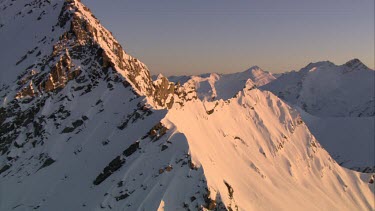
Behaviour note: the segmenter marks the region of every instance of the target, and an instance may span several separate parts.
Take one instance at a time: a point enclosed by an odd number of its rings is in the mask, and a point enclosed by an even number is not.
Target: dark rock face
[[[116,158],[111,161],[97,177],[94,181],[93,184],[95,185],[99,185],[116,171],[122,167],[125,163],[126,161],[125,157],[129,157],[139,149],[140,142],[138,141],[134,142],[136,143],[131,144],[128,148],[123,151],[122,155],[117,156]]]
[[[116,201],[119,201],[125,199],[130,196],[128,193],[124,193],[126,194],[123,194],[119,196],[115,197]]]
[[[116,158],[112,160],[96,178],[93,183],[94,185],[98,185],[100,184],[109,177],[112,173],[116,171],[125,163],[125,159],[120,156],[117,156]]]
[[[138,150],[139,146],[139,141],[136,142],[131,145],[125,150],[124,149],[123,155],[127,157],[131,156],[132,154]]]
[[[147,136],[151,138],[151,140],[155,142],[156,141],[157,141],[163,136],[167,133],[168,129],[169,128],[166,128],[160,121],[159,123],[152,127],[150,131],[149,131]]]
[[[64,133],[70,133],[75,131],[75,129],[84,124],[84,121],[82,120],[77,120],[72,123],[72,127],[68,127],[64,128],[65,129],[61,132]]]
[[[6,171],[11,167],[11,166],[7,164],[0,169],[0,174],[1,174]]]
[[[20,102],[16,99],[8,103],[8,106],[0,108],[0,115],[2,120],[0,130],[0,153],[5,154],[9,147],[18,136],[21,132],[21,128],[26,127],[31,124],[33,129],[35,125],[37,125],[39,121],[36,116],[42,107],[44,106],[45,100],[42,99],[38,101],[29,103],[28,108],[23,110],[19,104]],[[36,132],[35,131],[27,133],[26,141],[34,139],[38,136],[39,141],[43,141],[44,137],[42,131]],[[10,118],[14,120],[12,121],[4,122],[4,120]]]
[[[173,105],[174,101],[174,99],[175,98],[171,97],[170,101],[167,102],[168,97],[171,95],[172,95],[172,97],[175,92],[175,84],[168,81],[168,79],[164,77],[163,76],[160,80],[160,83],[156,84],[154,84],[155,88],[155,93],[154,91],[153,97],[158,105],[161,106],[165,106],[170,109]]]
[[[43,168],[47,167],[51,165],[56,161],[54,160],[53,159],[48,157],[44,162],[43,164],[39,169],[39,170]]]
[[[121,130],[123,130],[127,127],[129,123],[134,123],[138,121],[138,120],[142,120],[149,116],[153,113],[150,109],[144,106],[138,105],[138,109],[136,110],[134,110],[134,112],[128,115],[125,119],[117,128]]]

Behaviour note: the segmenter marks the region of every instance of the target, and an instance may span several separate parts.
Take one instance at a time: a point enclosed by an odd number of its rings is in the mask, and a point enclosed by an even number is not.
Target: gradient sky
[[[128,53],[138,58],[148,66],[152,74],[162,73],[168,75],[196,74],[210,72],[226,73],[243,71],[251,66],[256,65],[271,72],[281,72],[293,70],[297,70],[311,62],[329,60],[337,64],[341,64],[353,58],[358,58],[370,67],[374,69],[374,0],[236,0],[139,0],[135,1],[123,0],[82,0],[93,12],[103,25],[112,32]]]

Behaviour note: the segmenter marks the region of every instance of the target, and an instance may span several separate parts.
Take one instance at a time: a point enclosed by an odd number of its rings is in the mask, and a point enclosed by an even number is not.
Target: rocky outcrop
[[[36,94],[34,85],[32,81],[30,81],[28,85],[23,88],[16,94],[15,98],[20,99],[18,98],[30,97],[34,97]]]
[[[350,72],[351,69],[352,71],[354,70],[367,69],[369,68],[358,59],[356,58],[354,59],[353,59],[345,63],[344,66],[348,67]],[[344,71],[347,72],[349,71]]]
[[[172,107],[174,102],[174,98],[173,96],[175,92],[175,84],[171,82],[167,81],[169,80],[163,76],[161,76],[158,80],[154,81],[154,84],[155,90],[153,94],[153,99],[156,101],[157,105],[163,106],[164,104],[167,108],[171,108]]]
[[[63,88],[66,84],[69,81],[76,78],[77,77],[81,74],[81,70],[78,68],[74,68],[74,67],[71,62],[71,59],[68,52],[67,53],[63,55],[60,59],[52,68],[46,79],[46,81],[43,81],[39,86],[40,91],[49,92],[59,88]]]
[[[124,150],[122,154],[113,159],[103,170],[96,178],[93,182],[94,185],[99,185],[109,177],[115,172],[121,168],[126,162],[126,161],[125,157],[129,157],[139,149],[139,141],[137,141],[129,146],[128,148]]]

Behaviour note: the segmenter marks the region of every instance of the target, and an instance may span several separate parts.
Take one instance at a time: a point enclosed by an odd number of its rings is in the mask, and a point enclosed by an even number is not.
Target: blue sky
[[[374,69],[374,0],[272,0],[245,0],[189,0],[185,1],[179,0],[139,0],[135,1],[123,0],[82,0],[93,12],[103,25],[112,32],[128,53],[138,58],[145,63],[153,74],[161,73],[169,75],[195,74],[209,72],[229,73],[242,71],[253,65],[257,65],[271,72],[280,72],[292,70],[297,70],[311,62],[329,60],[337,64],[341,64],[353,58],[358,58],[370,67]]]

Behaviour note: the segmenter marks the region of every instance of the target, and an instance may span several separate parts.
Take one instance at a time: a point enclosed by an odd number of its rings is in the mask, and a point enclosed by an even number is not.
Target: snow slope
[[[269,92],[257,90],[252,80],[247,80],[234,92],[235,98],[209,102],[198,99],[199,92],[172,83],[162,76],[152,82],[147,66],[126,53],[113,37],[79,0],[26,0],[10,1],[0,0],[0,7],[5,18],[1,19],[0,38],[1,44],[11,48],[10,42],[14,42],[15,49],[0,48],[0,58],[3,63],[0,96],[1,102],[0,111],[0,210],[174,210],[288,210],[292,209],[317,210],[331,209],[346,210],[373,210],[375,206],[373,202],[374,190],[373,175],[355,172],[340,167],[318,143],[302,121],[297,112]],[[17,39],[26,39],[18,44]]]
[[[375,152],[375,130],[374,132],[375,124],[375,118],[371,117],[316,117],[309,114],[300,109],[300,112],[309,129],[323,146],[340,165],[357,171],[370,172],[375,172],[375,162],[374,158]]]
[[[288,103],[298,109],[301,107],[302,117],[307,123],[312,132],[341,165],[347,168],[363,171],[374,172],[374,153],[373,149],[374,137],[374,116],[373,118],[375,84],[374,71],[368,68],[358,60],[354,59],[341,66],[328,62],[311,63],[304,68],[297,72],[293,71],[282,74],[276,78],[270,78],[267,73],[255,67],[246,72],[225,75],[209,74],[198,76],[190,76],[170,77],[170,81],[179,82],[188,90],[196,91],[199,98],[208,101],[221,99],[226,100],[232,97],[243,88],[243,84],[249,79],[258,81],[257,85],[263,89],[271,91],[283,99]],[[253,77],[258,74],[262,77]],[[262,81],[263,77],[267,79]],[[305,113],[306,111],[312,114]]]
[[[176,83],[178,82],[184,86],[188,90],[194,90],[197,92],[198,98],[202,100],[206,100],[210,101],[216,99],[222,99],[226,100],[231,98],[239,91],[243,89],[248,79],[252,80],[256,86],[261,86],[266,84],[276,79],[272,74],[263,70],[256,66],[254,66],[243,72],[236,73],[230,74],[220,74],[214,73],[195,76],[175,76],[169,77],[169,80]]]
[[[243,89],[238,96],[227,101],[207,102],[190,102],[181,109],[171,109],[163,121],[167,126],[171,125],[186,136],[189,144],[193,162],[203,168],[211,195],[213,199],[222,200],[228,208],[243,210],[369,210],[374,209],[373,198],[373,192],[368,189],[368,185],[361,182],[366,176],[345,169],[339,166],[319,144],[299,117],[298,113],[272,94],[256,89]],[[209,112],[214,107],[214,112]]]

